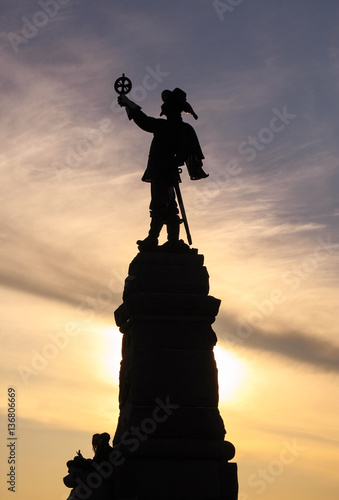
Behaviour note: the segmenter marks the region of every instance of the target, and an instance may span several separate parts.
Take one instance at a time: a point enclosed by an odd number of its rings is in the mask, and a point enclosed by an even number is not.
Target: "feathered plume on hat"
[[[161,97],[164,103],[162,106],[162,110],[160,116],[166,113],[164,112],[166,107],[169,106],[177,108],[180,112],[184,112],[189,113],[196,119],[198,119],[198,117],[191,106],[186,100],[186,94],[182,89],[176,88],[172,91],[168,90],[164,90],[161,95]]]

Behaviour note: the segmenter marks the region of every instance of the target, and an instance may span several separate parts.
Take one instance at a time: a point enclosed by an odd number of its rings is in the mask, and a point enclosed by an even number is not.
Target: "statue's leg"
[[[151,194],[150,211],[151,219],[149,232],[147,237],[143,240],[138,240],[137,243],[140,249],[151,249],[158,245],[158,239],[162,228],[164,223],[167,205],[166,200],[166,196],[164,196],[164,183],[160,183],[152,180],[151,185]]]
[[[176,203],[174,188],[171,186],[169,190],[169,200],[167,220],[167,229],[168,241],[175,244],[179,241],[180,223],[179,212],[177,202]]]
[[[177,215],[176,217],[168,220],[167,223],[167,238],[169,242],[174,244],[179,241],[180,223],[179,217]]]

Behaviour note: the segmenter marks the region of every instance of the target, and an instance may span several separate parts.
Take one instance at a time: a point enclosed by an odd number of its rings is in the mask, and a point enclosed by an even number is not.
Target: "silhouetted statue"
[[[100,434],[94,434],[92,438],[92,446],[94,453],[93,459],[87,459],[83,457],[80,450],[76,452],[74,459],[67,462],[68,471],[68,475],[63,478],[64,484],[72,490],[67,500],[81,500],[86,494],[86,499],[91,500],[106,500],[111,499],[113,488],[113,473],[103,475],[100,471],[100,465],[109,462],[109,456],[113,449],[109,444],[110,436],[107,432]],[[99,483],[96,485],[93,479],[87,482],[87,478],[95,473]]]
[[[100,434],[98,438],[98,444],[96,448],[94,457],[93,458],[93,462],[99,464],[105,461],[109,461],[109,456],[113,449],[109,444],[110,439],[110,435],[107,432]]]
[[[125,107],[129,119],[133,121],[143,130],[154,134],[150,148],[147,166],[141,181],[151,182],[151,199],[150,208],[151,222],[148,236],[143,240],[136,241],[140,250],[151,250],[157,247],[159,235],[163,225],[167,225],[168,242],[164,246],[169,249],[179,244],[179,229],[180,221],[178,208],[175,195],[175,189],[180,181],[179,167],[186,163],[191,180],[205,179],[208,175],[202,169],[204,157],[196,134],[192,126],[182,120],[181,112],[191,113],[197,120],[197,116],[190,105],[186,100],[186,93],[177,87],[174,91],[164,90],[161,95],[163,101],[160,116],[164,116],[168,119],[150,117],[145,114],[140,107],[128,98],[123,90],[118,98],[118,103]],[[190,239],[186,219],[185,224],[186,231]]]

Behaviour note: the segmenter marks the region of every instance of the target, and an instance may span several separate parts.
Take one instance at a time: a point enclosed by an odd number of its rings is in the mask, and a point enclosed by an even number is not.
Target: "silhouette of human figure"
[[[93,460],[96,464],[100,464],[104,461],[109,460],[109,456],[113,449],[109,444],[110,439],[110,435],[106,432],[101,434],[98,437],[97,446],[95,452],[95,454]]]
[[[107,432],[100,434],[94,434],[92,437],[92,446],[94,453],[93,459],[88,459],[84,458],[79,449],[74,459],[67,462],[68,470],[68,475],[63,478],[64,484],[72,490],[67,500],[80,500],[83,494],[81,488],[87,485],[86,480],[88,475],[96,471],[100,471],[100,464],[106,461],[109,462],[109,455],[113,449],[109,444],[110,436]],[[113,472],[109,475],[105,474],[101,479],[101,483],[97,488],[89,487],[90,493],[87,500],[103,500],[111,498],[113,489],[113,481],[114,477]]]
[[[143,240],[136,241],[140,250],[149,250],[157,247],[159,235],[163,225],[167,224],[167,237],[168,241],[166,245],[170,246],[177,245],[179,241],[179,227],[180,223],[178,207],[175,196],[174,185],[181,182],[178,167],[186,164],[191,179],[196,180],[208,177],[202,168],[204,157],[196,134],[192,126],[182,121],[182,111],[193,114],[194,118],[198,118],[190,105],[186,100],[186,93],[177,87],[174,91],[164,90],[161,95],[163,101],[160,116],[164,116],[168,119],[150,117],[145,114],[140,107],[123,94],[118,97],[118,103],[125,107],[129,119],[134,121],[143,131],[154,133],[150,148],[147,167],[142,177],[142,181],[151,183],[151,196],[150,209],[151,221],[148,236]]]
[[[92,436],[92,448],[94,452],[95,454],[97,450],[100,443],[100,435],[101,434],[97,433]]]
[[[88,459],[84,458],[80,450],[78,450],[75,457],[67,462],[68,471],[69,475],[64,477],[64,483],[69,487],[73,487],[77,485],[75,479],[80,476],[83,477],[92,469],[92,459]],[[99,444],[99,440],[100,434],[97,433],[92,436],[92,447],[95,454]]]

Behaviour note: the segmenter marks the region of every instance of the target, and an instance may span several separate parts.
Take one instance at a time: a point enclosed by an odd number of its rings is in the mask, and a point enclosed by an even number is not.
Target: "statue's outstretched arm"
[[[122,95],[117,98],[119,105],[125,107],[129,120],[133,120],[141,129],[147,132],[153,133],[156,131],[158,124],[158,120],[156,118],[150,117],[141,111],[141,107],[132,101],[125,95]]]
[[[141,109],[142,108],[128,98],[125,94],[121,94],[117,99],[119,105],[126,108],[126,112],[129,119],[130,120],[132,119],[133,115],[136,111]]]

